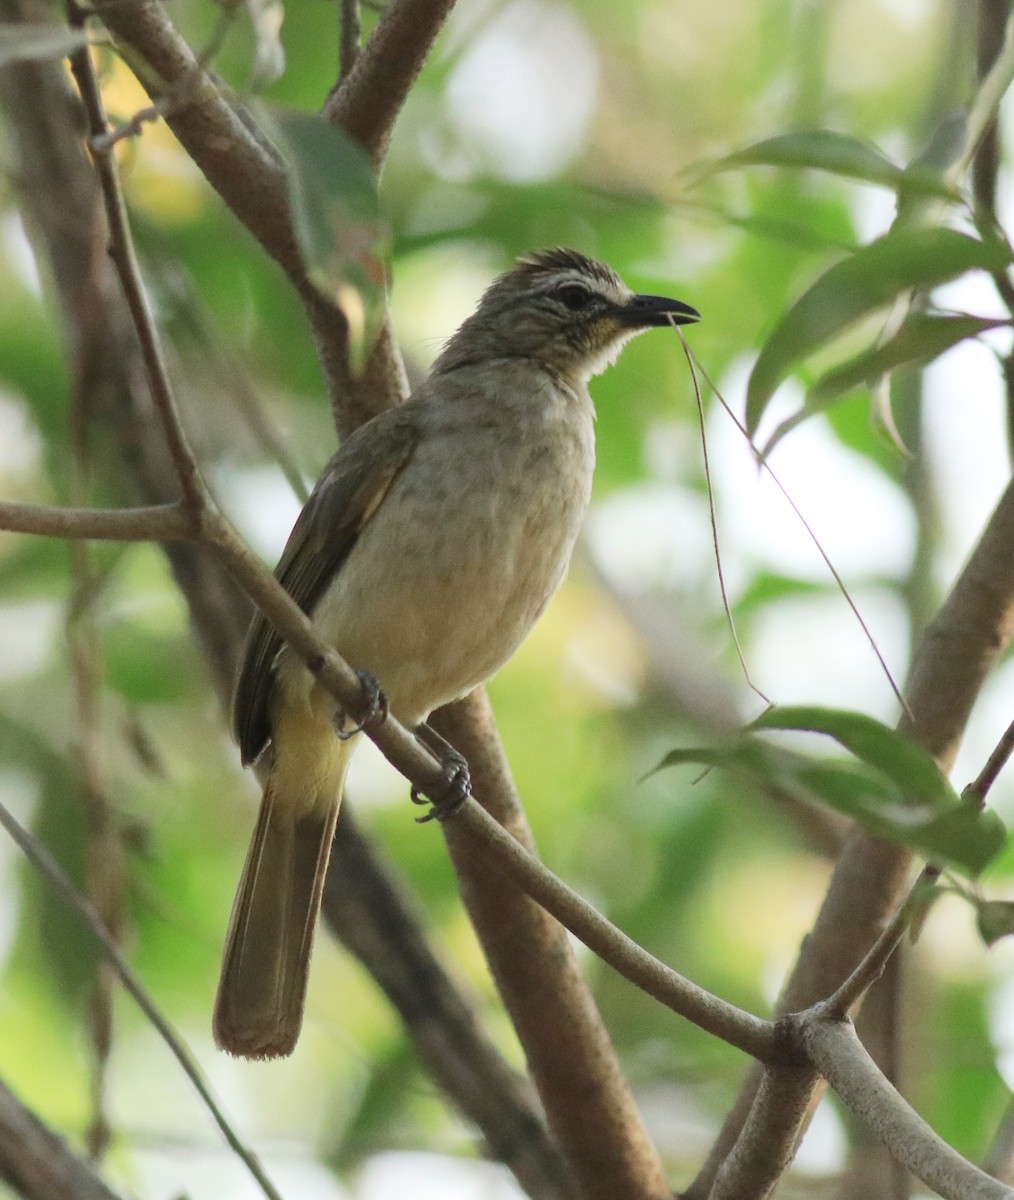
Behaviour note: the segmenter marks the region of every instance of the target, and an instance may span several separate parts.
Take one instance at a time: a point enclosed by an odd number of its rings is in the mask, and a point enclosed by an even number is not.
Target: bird
[[[446,343],[426,379],[403,404],[378,414],[342,441],[298,516],[276,569],[276,578],[309,617],[318,635],[379,690],[382,708],[422,736],[430,712],[465,695],[491,677],[516,651],[563,579],[590,498],[594,461],[594,407],[586,384],[612,363],[630,338],[651,327],[696,323],[701,314],[680,300],[634,293],[608,264],[561,247],[525,254],[486,289],[476,309]],[[300,1033],[315,926],[348,765],[362,732],[259,613],[249,631],[235,693],[232,724],[244,765],[256,764],[264,781],[260,810],[230,918],[213,1021],[216,1045],[237,1057],[268,1059],[291,1054]]]

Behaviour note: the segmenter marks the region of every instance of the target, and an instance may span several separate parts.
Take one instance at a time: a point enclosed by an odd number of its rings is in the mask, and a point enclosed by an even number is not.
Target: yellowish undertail
[[[319,748],[308,789],[306,776],[293,775],[294,756],[304,760],[307,738],[300,739],[296,756],[286,754],[284,740],[276,726],[276,762],[267,780],[256,826],[233,907],[213,1019],[216,1044],[229,1053],[250,1058],[271,1058],[291,1054],[300,1032],[315,928],[348,764],[358,738],[339,743],[332,732]]]

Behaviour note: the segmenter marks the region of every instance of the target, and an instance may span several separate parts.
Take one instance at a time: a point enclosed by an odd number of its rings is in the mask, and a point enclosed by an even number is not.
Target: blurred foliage
[[[999,272],[1011,258],[1001,233],[976,227],[966,196],[922,164],[919,220],[895,230],[896,201],[946,114],[973,100],[975,53],[966,4],[776,0],[685,6],[662,0],[462,0],[404,109],[375,204],[362,179],[326,219],[361,224],[352,283],[368,290],[377,253],[388,254],[395,320],[411,374],[419,375],[495,273],[524,249],[566,243],[609,260],[635,289],[681,296],[705,315],[687,335],[695,355],[742,417],[748,385],[762,439],[793,426],[772,458],[856,595],[897,679],[925,617],[917,596],[942,594],[1002,485],[1008,434],[999,403],[1008,319],[978,267]],[[599,413],[596,499],[580,563],[538,629],[490,690],[543,857],[653,953],[736,1003],[766,1013],[818,905],[830,867],[818,817],[773,798],[764,777],[649,770],[669,751],[713,741],[716,693],[748,721],[761,707],[740,676],[713,573],[693,391],[679,343],[660,331],[639,339],[593,388]],[[414,1063],[385,1004],[357,965],[325,944],[314,965],[306,1032],[293,1060],[264,1069],[217,1056],[208,1029],[220,947],[254,809],[170,572],[152,548],[99,548],[100,775],[127,853],[128,953],[159,1002],[186,1034],[227,1105],[271,1150],[287,1138],[345,1173],[384,1148],[478,1152]],[[302,313],[280,274],[232,219],[161,124],[118,148],[136,234],[189,427],[223,505],[272,557],[298,506],[244,415],[256,396],[304,476],[314,477],[334,445],[327,405]],[[897,718],[891,688],[790,510],[764,498],[753,458],[706,391],[724,566],[747,663],[773,700]],[[80,881],[86,825],[72,675],[64,630],[71,569],[65,545],[0,534],[0,793]],[[907,1088],[959,1151],[981,1158],[1007,1096],[1014,1028],[998,1002],[1014,973],[1010,938],[984,950],[971,903],[934,906],[910,958]],[[0,1075],[73,1140],[89,1121],[86,1006],[95,953],[80,926],[8,850],[2,851]],[[71,378],[44,264],[34,264],[17,219],[17,180],[7,180],[0,237],[0,495],[20,500],[69,500]],[[676,1020],[586,956],[607,1021],[678,1187],[690,1178],[745,1069],[740,1054]],[[132,1006],[118,1000],[109,1091],[120,1176],[155,1197],[194,1187],[192,1158],[217,1142],[196,1102]],[[441,837],[414,823],[405,785],[364,752],[351,781],[363,817],[419,895],[436,947],[470,984],[507,1056],[521,1060],[462,914]],[[214,67],[238,93],[312,114],[335,82],[335,6],[304,2],[285,6],[280,58],[238,15],[215,53]],[[1002,694],[986,692],[954,788],[976,773],[1011,714]],[[223,10],[203,0],[175,0],[171,15],[196,48],[217,41]],[[124,64],[101,51],[108,106],[121,121],[145,103]],[[995,935],[1014,893],[1014,857],[1008,847],[987,873]],[[959,342],[958,376],[913,373]],[[550,147],[537,169],[510,156],[508,138]],[[882,372],[894,379],[904,437],[891,434]],[[578,111],[567,80],[582,70],[593,100]],[[1002,779],[990,801],[1009,818],[1014,792]],[[827,1145],[813,1148],[825,1176],[842,1165]],[[957,277],[972,288],[943,296],[934,286]],[[314,194],[345,185],[325,169]]]

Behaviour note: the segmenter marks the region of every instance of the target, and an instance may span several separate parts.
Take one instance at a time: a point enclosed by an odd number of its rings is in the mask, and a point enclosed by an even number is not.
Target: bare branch
[[[250,119],[228,100],[184,39],[177,33],[159,0],[140,0],[126,5],[117,0],[98,0],[91,8],[110,32],[150,96],[157,103],[169,94],[177,97],[181,88],[186,102],[172,105],[164,114],[175,135],[235,215],[296,282],[306,279],[294,230],[283,163]]]
[[[245,1164],[268,1200],[282,1200],[254,1153],[236,1134],[210,1090],[189,1050],[149,995],[122,954],[95,908],[81,893],[45,847],[19,824],[6,807],[0,804],[0,823],[35,869],[43,875],[65,902],[79,914],[101,947],[124,987],[159,1034],[193,1085],[229,1145]]]
[[[852,1009],[860,1003],[867,991],[880,976],[899,944],[914,914],[921,905],[927,889],[940,877],[941,868],[934,864],[928,864],[920,874],[904,903],[866,955],[851,974],[825,1002],[827,1014],[841,1020],[847,1017]]]
[[[343,129],[367,151],[379,166],[384,159],[394,123],[455,0],[389,0],[371,36],[358,56],[352,69],[324,104],[324,115]]]
[[[159,340],[155,332],[153,318],[144,292],[115,160],[111,152],[93,155],[101,187],[110,234],[110,250],[140,342],[149,384],[171,455],[179,477],[184,503],[193,512],[199,512],[207,501],[196,463],[176,408]],[[71,67],[84,103],[91,138],[103,138],[108,132],[103,103],[88,47],[71,54]],[[77,23],[83,26],[83,17],[78,16]]]
[[[778,1049],[773,1025],[713,995],[662,963],[622,932],[550,870],[540,860],[478,804],[468,804],[445,826],[450,836],[460,827],[465,830],[481,853],[488,856],[488,863],[510,877],[534,900],[622,976],[691,1023],[760,1060],[772,1060]]]
[[[527,1063],[546,1110],[547,1120],[579,1183],[582,1200],[659,1200],[670,1196],[661,1164],[642,1122],[599,1013],[585,983],[565,930],[545,910],[494,866],[484,830],[496,838],[509,866],[527,864],[517,848],[534,844],[497,733],[489,700],[481,688],[463,701],[438,711],[430,720],[468,759],[477,798],[497,823],[473,806],[443,826],[462,895],[501,997],[525,1051]]]
[[[117,0],[96,0],[94,10],[114,37],[119,48],[156,104],[173,97],[163,112],[169,127],[228,207],[286,273],[306,310],[339,433],[344,435],[380,411],[401,402],[407,390],[404,372],[387,318],[361,372],[355,374],[350,367],[348,322],[340,307],[310,280],[296,234],[284,164],[249,112],[227,98],[175,28],[159,0],[142,0],[126,5]],[[373,66],[382,79],[387,64],[379,58]],[[379,86],[368,75],[360,86],[368,90]]]
[[[339,71],[339,83],[347,78],[354,66],[360,52],[361,34],[361,17],[359,0],[339,0],[340,10]]]
[[[1012,1200],[1014,1190],[983,1172],[952,1149],[918,1116],[880,1071],[858,1039],[851,1021],[828,1018],[813,1012],[789,1019],[796,1025],[797,1034],[808,1055],[846,1105],[883,1140],[893,1155],[929,1187],[946,1200]]]
[[[950,594],[922,638],[906,693],[911,716],[900,726],[947,770],[956,754],[970,711],[986,676],[1010,641],[1014,620],[1014,487],[1012,483],[1006,490]],[[914,858],[906,848],[856,832],[848,841],[838,861],[824,903],[778,1004],[781,1012],[800,1011],[830,995],[862,961],[896,911],[909,879]],[[704,1196],[744,1126],[760,1081],[760,1072],[752,1071],[695,1183],[696,1195]],[[778,1155],[778,1148],[769,1144],[770,1153]]]
[[[451,980],[427,943],[409,897],[345,808],[342,816],[325,885],[322,912],[336,934],[367,968],[401,1016],[419,1058],[434,1079],[482,1133],[489,1153],[507,1165],[532,1200],[578,1200],[574,1183],[561,1154],[548,1135],[530,1080],[508,1066],[478,1023],[471,999]]]
[[[977,778],[962,790],[962,799],[983,806],[989,791],[1014,751],[1014,720],[1007,727]]]
[[[65,1142],[42,1123],[4,1084],[0,1082],[0,1178],[10,1184],[24,1200],[120,1200],[104,1183],[93,1168],[70,1149]]]
[[[196,535],[195,526],[177,503],[155,505],[141,508],[107,509],[77,508],[30,504],[0,500],[0,530],[57,538],[126,541],[152,541],[163,542],[192,540]]]
[[[724,1160],[708,1200],[765,1200],[792,1161],[811,1103],[817,1080],[816,1073],[811,1067],[790,1064],[765,1069],[758,1092],[742,1134],[732,1151]]]

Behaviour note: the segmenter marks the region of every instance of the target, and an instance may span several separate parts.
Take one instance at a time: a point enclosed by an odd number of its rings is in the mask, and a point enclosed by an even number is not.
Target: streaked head
[[[437,371],[496,357],[531,357],[553,370],[585,380],[608,366],[634,335],[654,326],[691,323],[700,319],[698,311],[679,301],[659,296],[634,294],[609,266],[570,249],[559,248],[524,255],[511,270],[498,277],[485,292],[475,313],[458,330],[434,366]]]

